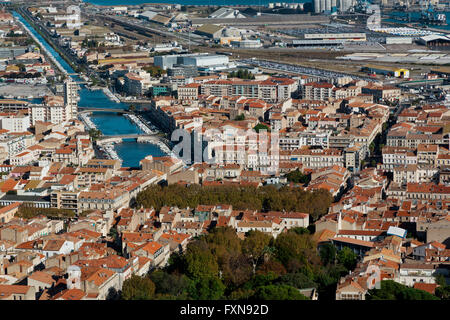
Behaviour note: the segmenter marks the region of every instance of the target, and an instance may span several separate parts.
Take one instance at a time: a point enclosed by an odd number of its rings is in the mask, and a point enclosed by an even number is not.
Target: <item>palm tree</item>
[[[136,111],[136,107],[134,105],[130,105],[128,109],[129,112],[133,112],[134,113]]]

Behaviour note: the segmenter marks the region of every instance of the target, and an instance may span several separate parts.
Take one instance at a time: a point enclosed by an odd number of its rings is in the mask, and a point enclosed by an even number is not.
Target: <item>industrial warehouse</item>
[[[362,71],[366,71],[373,74],[379,74],[387,76],[390,76],[398,78],[409,78],[409,71],[408,69],[392,67],[376,65],[369,64],[362,67]]]
[[[166,70],[175,66],[183,66],[206,67],[225,67],[229,65],[229,57],[225,55],[210,55],[206,53],[201,54],[195,54],[173,55],[155,56],[154,61],[154,65]]]
[[[303,39],[298,39],[292,40],[291,44],[293,47],[312,46],[333,46],[342,45],[347,42],[363,42],[367,40],[365,33],[319,33],[315,34],[303,34]]]
[[[424,45],[428,48],[430,49],[443,50],[450,50],[450,39],[448,36],[440,35],[429,35],[423,37],[418,40],[418,42]]]

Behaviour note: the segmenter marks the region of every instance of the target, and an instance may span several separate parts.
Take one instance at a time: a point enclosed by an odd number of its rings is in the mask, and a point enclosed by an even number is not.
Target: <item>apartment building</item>
[[[383,169],[386,171],[393,171],[397,167],[403,167],[411,165],[417,165],[417,157],[415,153],[415,149],[413,148],[402,147],[390,146],[386,146],[382,148],[382,153]]]
[[[79,197],[79,210],[83,211],[84,210],[96,209],[105,210],[116,210],[129,204],[129,194],[126,190],[118,189],[111,189],[113,190],[95,191],[84,191],[80,192]]]
[[[302,163],[305,168],[317,168],[330,167],[334,165],[344,166],[344,154],[342,150],[329,148],[327,149],[309,149],[304,149],[296,150],[292,151],[290,155],[287,156],[287,159],[279,159],[284,160],[297,161]]]
[[[280,150],[293,150],[298,149],[304,146],[310,146],[315,147],[328,148],[331,135],[333,131],[288,131],[279,133],[279,144]]]
[[[4,130],[8,130],[10,132],[25,132],[30,126],[30,119],[29,115],[25,115],[20,113],[0,113],[0,129]]]
[[[79,191],[61,190],[53,190],[50,195],[50,202],[51,208],[62,209],[72,210],[77,212],[78,210],[78,198],[80,193]]]
[[[230,96],[243,96],[247,98],[254,98],[263,100],[269,102],[279,102],[290,98],[292,93],[298,89],[297,81],[286,78],[269,78],[263,81],[230,79],[224,80],[215,80],[202,83],[200,91],[202,95],[210,96],[211,95],[219,97]]]
[[[77,185],[80,187],[86,187],[90,186],[94,184],[103,183],[105,182],[113,176],[113,170],[108,168],[83,167],[78,169],[76,172],[77,180]]]
[[[334,90],[333,92],[334,85],[330,83],[322,82],[310,82],[312,83],[308,83],[303,86],[303,99],[312,100],[320,100],[324,101],[329,99],[330,98],[334,98]]]
[[[182,86],[178,86],[177,92],[178,96],[178,99],[182,101],[190,101],[197,100],[200,90],[200,84],[196,83],[192,83]]]
[[[394,176],[393,174],[393,181],[401,185],[405,185],[408,183],[428,183],[438,179],[437,178],[439,170],[432,165],[428,165],[410,164],[411,165],[397,166],[393,169]]]

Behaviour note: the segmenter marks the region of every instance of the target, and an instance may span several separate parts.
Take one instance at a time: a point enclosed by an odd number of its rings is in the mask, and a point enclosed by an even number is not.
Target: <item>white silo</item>
[[[314,12],[316,13],[320,13],[321,11],[320,4],[320,0],[314,0]]]
[[[324,10],[328,12],[332,11],[331,10],[331,0],[325,0],[325,6]]]
[[[331,2],[331,6],[332,8],[336,8],[337,6],[337,1],[336,0],[332,0]]]
[[[326,5],[326,0],[320,0],[320,9],[322,13],[325,9]]]
[[[351,5],[352,0],[339,0],[339,10],[340,12],[344,12],[348,11]]]

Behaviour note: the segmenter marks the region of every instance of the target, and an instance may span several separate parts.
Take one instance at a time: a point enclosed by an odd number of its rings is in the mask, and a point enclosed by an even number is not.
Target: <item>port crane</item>
[[[357,12],[366,14],[370,12],[369,7],[370,9],[371,3],[367,0],[358,0],[354,8],[354,11]]]

